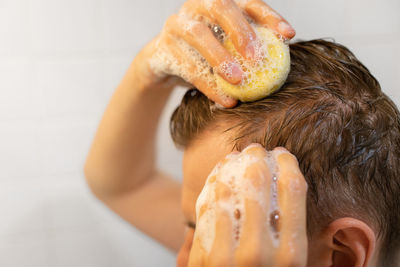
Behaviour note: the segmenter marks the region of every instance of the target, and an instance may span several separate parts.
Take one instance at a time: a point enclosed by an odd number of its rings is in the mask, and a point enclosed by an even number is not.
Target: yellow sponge
[[[251,66],[249,62],[242,57],[236,50],[231,40],[227,37],[223,44],[223,45],[240,63],[242,68],[245,72],[245,77],[239,84],[235,85],[228,82],[219,75],[215,74],[217,86],[227,94],[243,102],[254,101],[265,97],[271,94],[280,88],[285,81],[290,70],[290,55],[288,45],[278,38],[271,30],[261,26],[253,26],[258,38],[262,43],[261,51],[263,55],[263,58],[259,64],[255,66]]]

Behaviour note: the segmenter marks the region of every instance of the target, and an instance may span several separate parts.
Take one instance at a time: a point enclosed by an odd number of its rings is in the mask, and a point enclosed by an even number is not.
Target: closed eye
[[[187,226],[191,228],[196,229],[196,224],[190,221],[189,220],[186,224]]]

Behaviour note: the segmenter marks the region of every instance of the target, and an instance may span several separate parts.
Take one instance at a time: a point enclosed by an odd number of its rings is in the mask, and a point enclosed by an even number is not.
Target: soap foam
[[[245,205],[245,199],[255,200],[263,209],[268,211],[265,215],[266,229],[269,229],[272,242],[274,247],[279,246],[279,234],[277,225],[279,222],[279,210],[277,185],[279,174],[278,166],[276,162],[277,155],[283,152],[276,150],[268,152],[264,160],[268,166],[270,171],[272,181],[271,182],[269,206],[267,208],[267,203],[264,193],[254,187],[250,179],[244,179],[244,177],[247,167],[259,161],[259,159],[249,154],[243,153],[232,153],[226,156],[227,162],[224,164],[219,163],[213,170],[207,179],[205,185],[196,202],[196,219],[197,223],[195,235],[195,238],[199,238],[204,249],[210,253],[215,237],[215,231],[217,208],[222,210],[228,214],[232,223],[232,239],[234,243],[234,249],[239,245],[242,226],[246,218]],[[230,187],[231,193],[229,198],[216,200],[216,189],[218,182]],[[252,147],[248,146],[244,151]],[[264,175],[263,179],[268,178]]]
[[[261,72],[268,72],[274,75],[280,67],[277,63],[277,61],[272,59],[272,56],[269,51],[269,46],[275,44],[276,40],[272,38],[268,37],[262,36],[255,24],[250,24],[253,28],[257,36],[256,41],[252,42],[255,44],[255,55],[256,59],[257,59],[255,63],[245,59],[237,51],[233,51],[233,56],[239,61],[242,68],[244,72],[244,78],[239,85],[244,86],[250,83],[258,84],[254,82],[259,78],[254,73]],[[276,83],[280,83],[278,79],[271,79],[276,81]],[[259,88],[254,88],[255,91]],[[264,64],[266,60],[267,64]]]
[[[269,223],[270,229],[272,233],[271,238],[274,247],[279,247],[279,236],[278,227],[280,212],[279,214],[278,195],[277,185],[279,172],[278,166],[276,162],[276,156],[277,150],[267,152],[267,156],[265,160],[271,171],[272,178],[270,192],[270,203],[269,212],[270,210]]]
[[[149,61],[149,65],[153,72],[162,77],[168,75],[175,75],[183,78],[187,82],[191,83],[195,79],[200,78],[206,81],[211,87],[215,82],[215,77],[210,72],[210,66],[206,60],[202,57],[200,53],[186,42],[181,39],[171,36],[167,37],[174,39],[175,43],[174,51],[178,51],[181,61],[176,58],[174,52],[166,46],[158,47]],[[196,71],[192,72],[189,71],[191,67],[187,61],[188,60],[196,63]]]
[[[160,38],[167,38],[171,39],[173,48],[161,44],[157,47],[156,51],[149,61],[150,68],[160,77],[164,77],[167,75],[175,75],[181,77],[188,83],[193,83],[194,80],[199,79],[206,82],[207,86],[215,89],[217,94],[226,99],[227,95],[220,86],[217,86],[216,75],[222,72],[228,77],[232,77],[231,66],[234,64],[230,62],[225,62],[213,68],[199,52],[182,39],[170,35],[166,32],[162,32],[165,36],[161,35]],[[234,58],[235,62],[240,65],[243,72],[242,80],[237,86],[241,86],[245,87],[248,84],[252,84],[252,91],[265,91],[265,84],[260,81],[260,76],[256,73],[269,73],[271,78],[268,86],[272,88],[279,87],[281,80],[279,78],[281,66],[278,60],[272,60],[278,55],[270,55],[270,48],[273,48],[279,40],[274,36],[262,34],[258,31],[259,26],[254,23],[250,23],[257,37],[253,42],[255,49],[256,62],[250,61],[246,59],[234,49],[230,49],[230,52]],[[209,24],[212,31],[218,40],[222,43],[229,39],[229,34],[225,33],[218,25]],[[183,27],[187,31],[194,27],[198,21],[182,20],[185,21]],[[208,18],[202,18],[207,22]],[[238,42],[244,42],[243,38]],[[188,61],[192,62],[189,65]],[[165,43],[161,41],[158,43]],[[282,57],[282,55],[277,56]]]

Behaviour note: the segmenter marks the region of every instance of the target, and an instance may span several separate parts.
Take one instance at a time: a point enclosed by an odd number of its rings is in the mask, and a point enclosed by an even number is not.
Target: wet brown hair
[[[301,169],[309,186],[307,198],[307,227],[309,235],[322,228],[335,219],[347,216],[363,220],[373,228],[382,242],[380,254],[380,266],[392,266],[396,261],[395,257],[400,245],[400,119],[399,112],[394,104],[382,91],[379,84],[364,65],[345,47],[339,44],[325,40],[313,40],[291,44],[291,70],[286,82],[279,91],[268,97],[251,103],[239,103],[234,109],[219,109],[197,89],[191,89],[184,96],[181,103],[172,115],[170,126],[171,135],[176,145],[185,148],[206,129],[214,129],[231,134],[234,145],[240,150],[244,144],[251,142],[261,143],[268,151],[278,146],[285,147],[298,158]]]

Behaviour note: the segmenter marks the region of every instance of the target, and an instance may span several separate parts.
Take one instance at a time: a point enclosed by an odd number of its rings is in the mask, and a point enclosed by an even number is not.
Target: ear
[[[345,267],[360,267],[369,266],[373,263],[372,256],[375,250],[376,240],[375,233],[368,225],[361,221],[353,218],[341,218],[334,221],[310,242],[310,251],[315,248],[313,255],[310,255],[309,266],[322,266]]]

